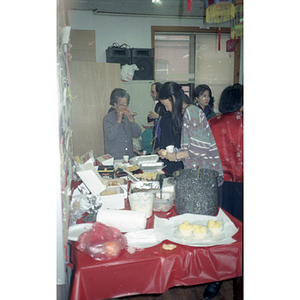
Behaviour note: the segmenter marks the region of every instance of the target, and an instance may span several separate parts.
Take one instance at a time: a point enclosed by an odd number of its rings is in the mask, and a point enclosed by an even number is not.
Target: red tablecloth
[[[122,252],[118,258],[107,262],[100,262],[95,260],[76,249],[77,242],[73,242],[71,252],[71,260],[75,268],[75,274],[71,292],[70,300],[96,300],[141,294],[163,293],[173,286],[186,285],[193,285],[229,279],[242,276],[242,223],[227,213],[228,216],[239,230],[233,238],[237,241],[229,245],[221,245],[210,247],[194,247],[179,245],[173,250],[164,250],[162,247],[163,243],[170,243],[169,241],[165,241],[153,247],[131,254],[126,251]],[[171,211],[167,213],[154,213],[159,217],[169,217],[177,215],[173,206]],[[147,228],[153,227],[153,217],[148,219]]]

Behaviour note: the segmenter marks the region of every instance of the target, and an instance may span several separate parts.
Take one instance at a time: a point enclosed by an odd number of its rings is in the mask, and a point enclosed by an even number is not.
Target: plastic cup
[[[124,154],[123,159],[127,164],[129,160],[129,155],[125,155]]]
[[[174,145],[170,145],[166,147],[166,149],[168,152],[169,153],[173,153],[174,151]]]

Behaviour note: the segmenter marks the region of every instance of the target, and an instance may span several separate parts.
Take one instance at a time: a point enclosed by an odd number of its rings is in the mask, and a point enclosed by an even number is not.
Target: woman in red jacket
[[[213,118],[208,121],[214,136],[219,152],[222,164],[224,176],[224,181],[222,189],[222,200],[221,207],[228,212],[241,221],[243,221],[243,109],[243,86],[239,84],[236,84],[225,88],[221,95],[219,106],[219,110],[222,114]]]

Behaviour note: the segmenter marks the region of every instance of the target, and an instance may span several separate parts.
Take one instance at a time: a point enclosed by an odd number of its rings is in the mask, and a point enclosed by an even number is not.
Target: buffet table
[[[183,285],[194,285],[229,279],[242,276],[242,266],[243,262],[242,239],[243,226],[241,222],[225,212],[230,219],[239,230],[233,237],[237,241],[228,245],[221,245],[209,247],[194,247],[177,244],[176,248],[172,250],[164,250],[161,245],[172,243],[168,241],[164,241],[157,245],[152,247],[138,250],[132,254],[125,250],[120,254],[119,258],[104,262],[97,261],[76,249],[77,242],[72,242],[70,262],[73,266],[75,271],[70,298],[72,300],[95,300],[126,296],[130,296],[138,294],[158,294],[163,293],[172,287]],[[170,211],[165,213],[159,212],[154,212],[154,214],[161,218],[168,218],[177,215],[174,206]],[[147,228],[153,228],[154,220],[153,216],[147,220]]]

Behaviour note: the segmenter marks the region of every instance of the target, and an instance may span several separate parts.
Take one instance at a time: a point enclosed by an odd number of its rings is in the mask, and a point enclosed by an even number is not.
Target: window
[[[217,30],[207,30],[207,32],[171,32],[171,30],[166,32],[154,30],[154,38],[155,60],[155,81],[163,82],[170,81],[174,81],[182,85],[186,93],[191,98],[194,87],[200,84],[208,84],[212,90],[212,94],[215,99],[215,111],[218,112],[218,105],[221,93],[226,86],[234,84],[234,52],[226,52],[226,41],[230,39],[230,33],[228,29],[221,33],[221,51],[218,51],[218,34]]]

